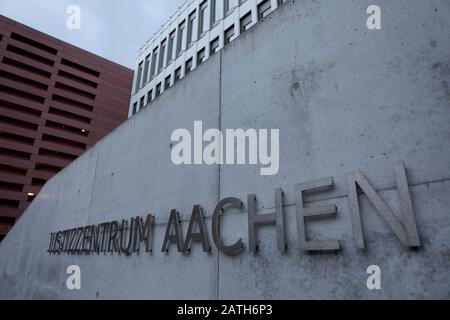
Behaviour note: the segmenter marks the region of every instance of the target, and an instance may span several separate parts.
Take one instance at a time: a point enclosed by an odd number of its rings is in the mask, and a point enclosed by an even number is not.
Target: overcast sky
[[[133,69],[138,49],[143,46],[150,37],[177,9],[186,0],[0,0],[0,14],[8,17],[50,35]],[[69,5],[77,5],[81,10],[81,30],[70,30],[65,26],[69,16],[66,12]]]

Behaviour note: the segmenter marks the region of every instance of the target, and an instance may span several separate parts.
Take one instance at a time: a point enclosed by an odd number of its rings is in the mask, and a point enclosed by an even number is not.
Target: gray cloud
[[[0,0],[0,13],[10,18],[62,40],[133,69],[138,50],[145,42],[177,9],[185,0]],[[78,5],[81,9],[81,30],[69,30],[66,26],[66,22],[69,16],[66,12],[68,5]]]

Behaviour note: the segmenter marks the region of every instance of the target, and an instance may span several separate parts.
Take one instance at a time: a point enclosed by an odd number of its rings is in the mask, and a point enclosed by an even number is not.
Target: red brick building
[[[0,15],[0,241],[27,207],[30,202],[48,180],[127,118],[133,74],[131,70],[35,30]]]

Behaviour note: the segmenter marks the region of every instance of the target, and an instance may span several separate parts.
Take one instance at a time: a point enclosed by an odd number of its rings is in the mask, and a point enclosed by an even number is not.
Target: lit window
[[[219,51],[219,37],[216,37],[212,42],[211,40],[210,47],[210,55],[212,55]]]

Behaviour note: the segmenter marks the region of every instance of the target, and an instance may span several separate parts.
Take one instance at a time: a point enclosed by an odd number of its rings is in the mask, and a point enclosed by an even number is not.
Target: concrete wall
[[[450,6],[447,0],[421,1],[377,1],[383,11],[383,30],[369,31],[365,24],[368,1],[291,1],[183,79],[147,108],[123,124],[49,182],[0,246],[0,298],[222,298],[374,298],[450,298],[450,142],[450,37]],[[216,203],[224,197],[237,196],[246,202],[246,195],[256,192],[260,214],[274,208],[273,189],[284,188],[288,250],[286,255],[278,254],[274,227],[259,228],[260,252],[257,256],[248,253],[247,211],[228,213],[222,220],[223,238],[230,242],[241,236],[247,250],[236,257],[225,256],[214,247],[211,253],[203,253],[199,244],[195,245],[190,255],[183,256],[172,247],[167,255],[160,252],[170,209],[180,210],[184,235],[193,205],[200,204],[204,210],[211,242],[211,216]],[[202,120],[205,128],[280,128],[280,173],[275,176],[260,176],[258,166],[174,166],[170,159],[170,135],[175,128],[193,128],[194,120]],[[83,256],[46,254],[50,232],[146,214],[151,209],[156,216],[153,253],[129,256],[114,254]],[[414,252],[404,247],[364,196],[360,197],[367,247],[364,251],[357,249],[353,240],[345,177],[354,170],[361,170],[393,209],[398,213],[398,199],[395,184],[394,163],[405,160],[422,247]],[[330,176],[335,178],[335,189],[310,198],[310,205],[334,203],[338,206],[338,217],[309,224],[309,236],[314,239],[340,239],[342,244],[341,253],[309,254],[300,251],[297,242],[293,184]],[[82,273],[82,290],[69,291],[65,286],[67,265],[80,265]],[[382,290],[368,291],[366,268],[375,263],[382,269]]]

